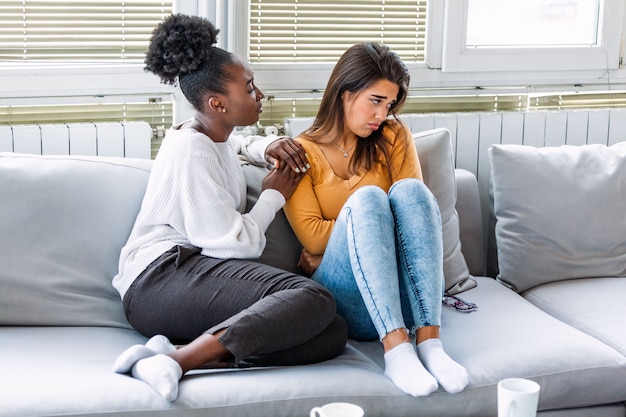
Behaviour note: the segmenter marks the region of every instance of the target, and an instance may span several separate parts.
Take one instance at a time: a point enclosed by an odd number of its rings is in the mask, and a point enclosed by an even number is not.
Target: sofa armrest
[[[476,177],[469,171],[462,169],[455,169],[455,174],[457,193],[456,209],[459,217],[460,229],[461,249],[471,275],[484,276],[484,241],[478,183]]]

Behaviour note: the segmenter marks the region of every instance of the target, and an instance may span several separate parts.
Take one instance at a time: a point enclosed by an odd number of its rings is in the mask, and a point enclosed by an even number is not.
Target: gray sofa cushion
[[[626,218],[625,214],[626,190],[626,141],[609,147],[601,145],[568,146],[537,148],[519,145],[492,145],[489,150],[491,169],[500,279],[520,292],[542,284],[572,278],[607,277],[626,276]]]
[[[468,268],[471,275],[480,276],[485,276],[485,252],[482,221],[482,214],[479,193],[479,187],[476,176],[467,170],[456,168],[455,173],[457,196],[456,208],[459,216],[460,230],[460,237],[462,248],[462,253]]]
[[[439,128],[417,133],[413,135],[420,162],[425,183],[436,198],[439,206],[442,221],[445,287],[448,294],[457,294],[474,287],[477,283],[471,278],[468,267],[461,251],[460,230],[459,218],[456,208],[457,195],[455,177],[454,160],[451,146],[449,130],[443,128]]]
[[[537,306],[555,317],[593,336],[622,353],[626,356],[626,304],[622,298],[626,293],[626,278],[602,277],[568,280],[541,285],[524,293],[524,297]]]
[[[0,218],[9,220],[0,221],[0,325],[60,325],[129,327],[123,313],[119,295],[111,285],[112,278],[116,274],[120,250],[125,243],[139,209],[149,174],[151,161],[119,158],[100,158],[61,156],[41,156],[4,153],[0,155]]]
[[[479,285],[463,294],[462,298],[479,306],[478,311],[467,314],[444,308],[442,320],[441,335],[446,351],[455,359],[465,366],[470,376],[470,386],[463,392],[473,396],[467,398],[467,410],[457,414],[482,416],[496,414],[485,412],[468,412],[475,407],[475,402],[494,400],[493,398],[476,396],[487,381],[491,384],[508,377],[532,378],[542,386],[539,403],[540,410],[587,406],[617,402],[614,398],[626,397],[626,390],[616,385],[626,381],[626,358],[614,349],[592,336],[572,327],[530,304],[522,297],[491,278],[475,277]],[[606,384],[611,380],[615,384]],[[489,385],[495,391],[496,386]]]

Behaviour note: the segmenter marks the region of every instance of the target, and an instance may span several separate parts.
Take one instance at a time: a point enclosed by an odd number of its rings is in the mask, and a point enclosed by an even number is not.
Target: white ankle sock
[[[116,360],[113,366],[113,371],[119,373],[125,373],[129,372],[134,364],[138,361],[145,358],[153,356],[157,353],[143,345],[138,344],[130,347],[123,352]]]
[[[125,350],[116,360],[113,366],[113,371],[119,373],[128,373],[136,362],[142,359],[156,355],[158,353],[166,354],[176,350],[175,346],[163,335],[156,335],[147,341],[145,345],[134,345]]]
[[[170,357],[164,354],[158,354],[154,356],[139,360],[132,368],[131,373],[133,377],[147,383],[162,396],[170,402],[175,400],[178,395],[178,387],[179,381],[182,376],[182,370],[176,361]]]
[[[176,350],[176,347],[170,342],[168,338],[162,335],[155,335],[146,342],[145,346],[150,349],[156,353],[168,354]]]
[[[385,375],[389,378],[401,389],[405,392],[415,397],[428,395],[436,390],[438,386],[436,379],[426,370],[419,360],[412,344],[408,343],[402,343],[384,354],[385,363]]]
[[[440,339],[428,339],[417,345],[417,351],[420,359],[428,371],[434,376],[447,392],[452,393],[457,393],[462,391],[467,385],[469,381],[469,377],[465,368],[450,358],[444,350]]]

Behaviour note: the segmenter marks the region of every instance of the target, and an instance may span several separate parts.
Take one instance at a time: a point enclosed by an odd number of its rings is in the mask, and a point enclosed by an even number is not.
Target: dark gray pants
[[[134,282],[124,297],[124,309],[130,324],[145,336],[163,334],[175,343],[187,343],[203,333],[214,333],[226,328],[219,341],[233,354],[235,365],[262,366],[308,364],[333,358],[343,351],[347,337],[347,329],[343,320],[337,315],[335,302],[330,292],[322,286],[305,277],[251,261],[231,259],[219,259],[203,256],[196,247],[174,247],[152,263]]]

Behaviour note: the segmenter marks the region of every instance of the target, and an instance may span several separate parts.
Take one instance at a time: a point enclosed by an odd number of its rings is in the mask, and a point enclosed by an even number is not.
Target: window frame
[[[0,103],[9,101],[13,104],[26,104],[34,99],[45,97],[64,97],[71,101],[108,96],[125,96],[162,94],[169,95],[175,91],[171,86],[161,85],[157,77],[152,74],[145,73],[142,64],[90,65],[81,64],[76,66],[41,65],[0,67],[1,92]]]
[[[590,47],[492,47],[474,48],[466,46],[467,17],[469,4],[468,0],[445,0],[445,39],[443,45],[442,70],[447,72],[464,71],[537,71],[613,70],[618,69],[622,28],[624,0],[600,0],[598,44]]]

